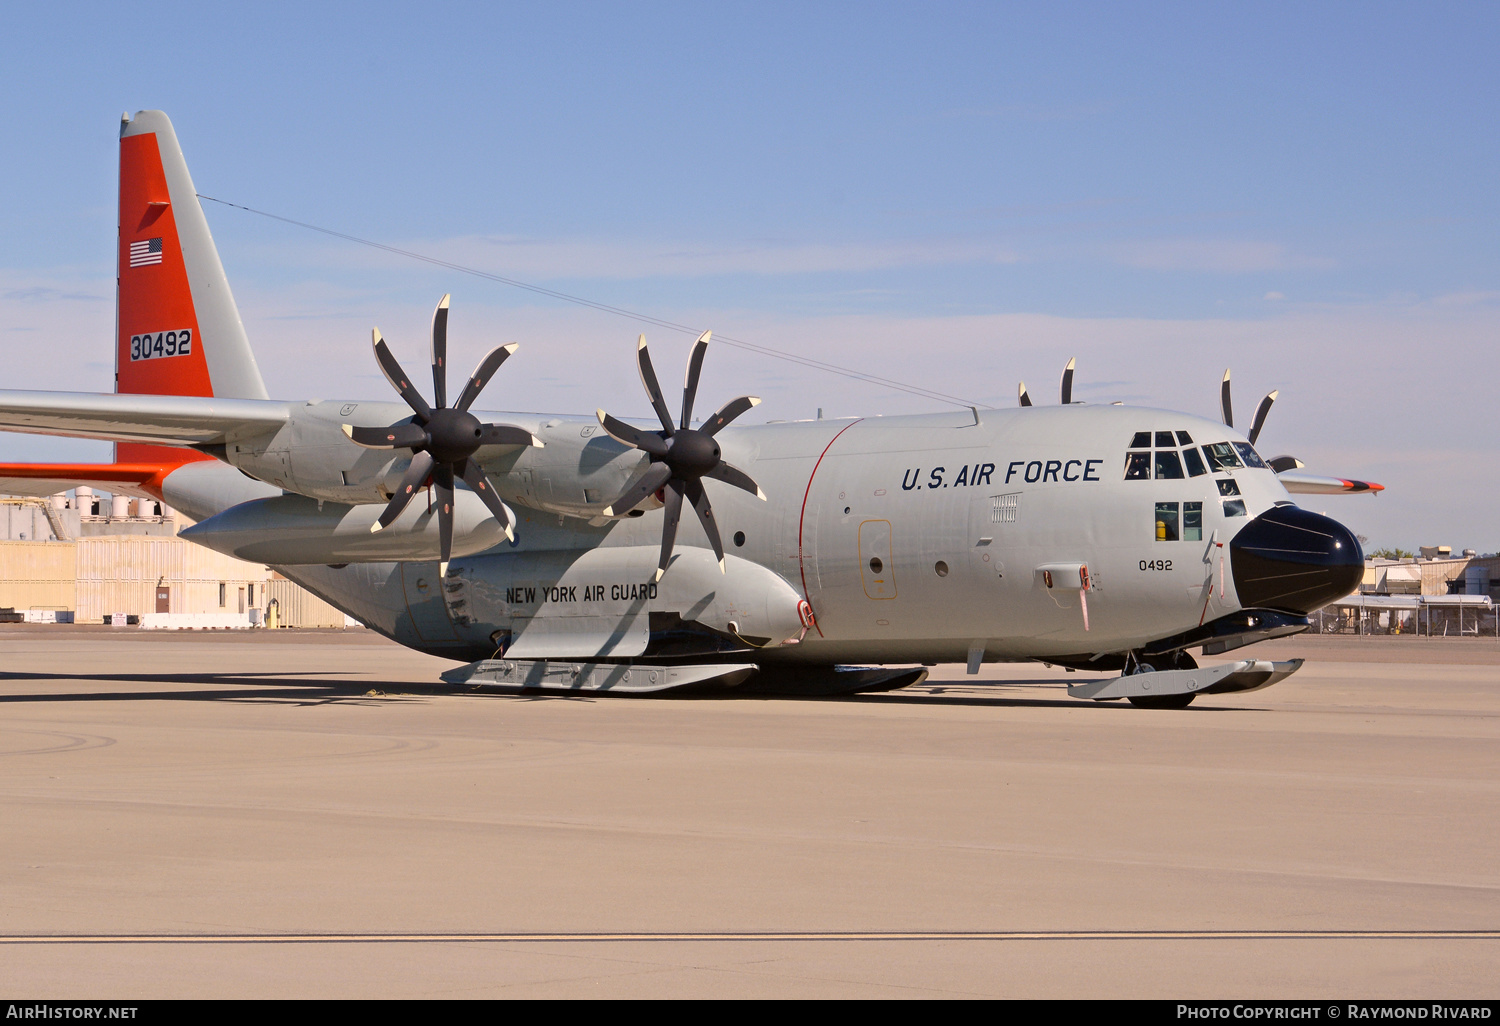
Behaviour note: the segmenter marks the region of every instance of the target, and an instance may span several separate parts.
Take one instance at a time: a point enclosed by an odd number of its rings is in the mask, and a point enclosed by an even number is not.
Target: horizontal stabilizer
[[[161,499],[161,483],[165,476],[180,465],[140,464],[55,464],[0,463],[0,494],[46,496],[85,486],[109,492]]]

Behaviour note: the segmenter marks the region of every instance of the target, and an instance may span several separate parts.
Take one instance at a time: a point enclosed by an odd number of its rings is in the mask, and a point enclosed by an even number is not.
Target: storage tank
[[[127,519],[130,514],[129,508],[130,504],[130,497],[125,495],[115,494],[112,498],[110,510],[110,517],[113,519]]]
[[[91,488],[87,486],[80,486],[75,489],[74,507],[84,516],[94,515],[94,494]]]

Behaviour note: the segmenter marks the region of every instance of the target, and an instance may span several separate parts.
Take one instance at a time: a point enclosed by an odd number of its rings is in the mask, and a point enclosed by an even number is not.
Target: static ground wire
[[[198,198],[379,250],[614,315],[695,336],[700,335],[700,330],[650,315],[610,305],[408,250],[199,193]],[[918,396],[965,408],[991,406],[829,363],[816,360],[716,333],[714,340],[750,352]]]

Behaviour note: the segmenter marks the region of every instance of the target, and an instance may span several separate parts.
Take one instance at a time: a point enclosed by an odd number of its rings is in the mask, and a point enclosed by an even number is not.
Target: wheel
[[[1188,707],[1196,697],[1195,693],[1154,696],[1128,696],[1131,704],[1138,707],[1156,709],[1180,709]]]

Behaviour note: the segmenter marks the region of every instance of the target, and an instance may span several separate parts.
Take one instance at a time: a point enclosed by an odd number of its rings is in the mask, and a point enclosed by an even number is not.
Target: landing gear
[[[1190,654],[1182,649],[1171,653],[1150,657],[1149,661],[1144,660],[1137,663],[1134,673],[1145,673],[1161,671],[1197,669],[1197,664]],[[1180,694],[1152,695],[1128,695],[1129,702],[1136,707],[1156,709],[1180,709],[1188,707],[1197,695],[1194,691]]]

